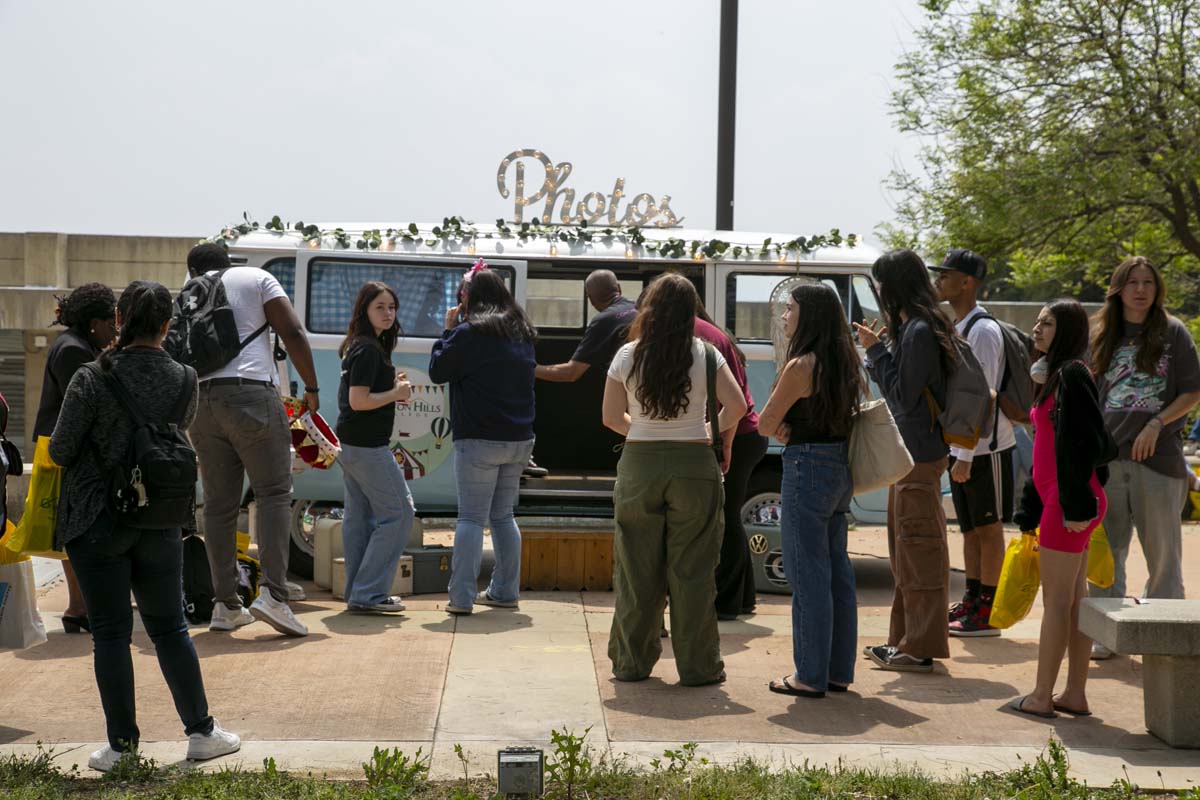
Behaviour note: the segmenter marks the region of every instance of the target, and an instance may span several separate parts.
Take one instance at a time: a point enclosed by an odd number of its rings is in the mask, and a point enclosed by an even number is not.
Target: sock
[[[981,579],[966,578],[966,596],[973,598],[979,598],[981,591]],[[993,588],[993,595],[994,593],[994,586]]]

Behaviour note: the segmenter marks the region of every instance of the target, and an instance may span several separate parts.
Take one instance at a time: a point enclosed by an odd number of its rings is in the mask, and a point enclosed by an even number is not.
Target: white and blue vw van
[[[772,295],[783,296],[796,279],[826,282],[840,294],[852,322],[878,318],[880,309],[868,272],[879,253],[865,246],[823,248],[801,256],[758,255],[764,240],[787,241],[789,236],[699,230],[643,228],[644,243],[615,236],[565,242],[545,236],[520,238],[491,226],[476,226],[472,239],[431,240],[420,237],[366,240],[362,249],[351,243],[386,225],[325,224],[321,230],[341,229],[340,237],[304,238],[301,232],[254,230],[228,242],[233,263],[261,267],[276,276],[289,294],[311,342],[321,390],[321,406],[331,424],[335,421],[340,367],[337,349],[346,331],[354,297],[365,280],[382,280],[395,289],[400,302],[397,316],[404,332],[392,359],[415,385],[411,403],[398,407],[392,444],[408,478],[419,516],[454,516],[456,501],[448,386],[431,384],[427,373],[429,354],[449,307],[456,304],[461,276],[478,256],[506,276],[514,293],[538,327],[537,361],[546,364],[569,361],[593,312],[584,294],[584,279],[595,268],[615,271],[627,297],[636,297],[649,281],[664,271],[677,271],[692,279],[716,324],[730,332],[746,355],[751,390],[758,409],[766,402],[776,371],[773,325],[781,308],[771,306]],[[593,368],[574,384],[538,381],[535,460],[550,471],[548,478],[523,480],[517,513],[524,515],[609,516],[619,440],[600,420],[605,371]],[[291,563],[301,576],[312,570],[311,521],[316,513],[342,502],[343,478],[336,466],[329,470],[310,469],[295,476]],[[743,515],[748,524],[778,525],[781,445],[774,443],[753,476]],[[671,258],[645,245],[670,240],[739,243],[757,255],[728,260],[691,254]],[[856,497],[851,511],[862,522],[883,522],[886,517],[886,491]],[[284,386],[295,385],[295,374],[282,374]]]

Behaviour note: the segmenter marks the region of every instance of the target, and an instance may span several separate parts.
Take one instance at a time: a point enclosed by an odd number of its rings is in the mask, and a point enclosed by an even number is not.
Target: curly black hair
[[[116,298],[110,287],[100,283],[88,283],[75,289],[67,296],[55,296],[57,303],[55,324],[65,326],[85,336],[92,320],[109,320],[115,318]]]

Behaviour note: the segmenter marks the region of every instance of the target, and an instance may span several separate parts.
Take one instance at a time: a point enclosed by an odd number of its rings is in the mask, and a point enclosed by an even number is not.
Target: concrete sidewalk
[[[462,775],[453,745],[462,744],[476,773],[495,773],[496,749],[519,743],[549,747],[550,729],[592,730],[587,740],[599,751],[644,762],[688,741],[700,742],[699,753],[722,763],[747,756],[784,763],[917,766],[938,775],[1015,768],[1036,758],[1052,735],[1068,746],[1074,775],[1096,787],[1124,777],[1144,787],[1194,787],[1200,776],[1200,751],[1172,750],[1143,729],[1140,659],[1121,657],[1093,664],[1088,688],[1093,717],[1043,721],[1002,711],[1008,700],[1030,690],[1034,681],[1040,608],[1001,638],[952,640],[952,655],[931,676],[882,672],[863,659],[850,693],[813,701],[769,694],[765,684],[791,670],[790,598],[763,594],[756,616],[720,624],[728,681],[719,687],[679,687],[668,640],[652,679],[632,685],[612,681],[606,652],[613,596],[605,593],[525,593],[518,611],[485,609],[462,619],[444,613],[445,595],[408,598],[408,613],[394,618],[348,615],[343,605],[309,584],[309,599],[293,606],[312,634],[300,640],[280,637],[260,622],[227,635],[194,628],[212,713],[246,740],[241,753],[212,763],[212,767],[240,764],[253,769],[271,756],[281,769],[361,778],[360,765],[377,745],[432,753],[435,778]],[[90,639],[63,634],[57,618],[65,604],[65,588],[55,584],[40,601],[51,637],[46,644],[20,652],[0,651],[0,752],[31,752],[38,740],[54,746],[62,764],[86,766],[87,753],[101,745],[104,727],[92,672]],[[149,641],[141,631],[133,639],[144,753],[166,764],[181,760],[186,745]],[[850,533],[860,600],[860,646],[885,639],[891,587],[883,530],[862,527]],[[1186,582],[1200,583],[1200,527],[1185,527]],[[1131,588],[1144,581],[1145,567],[1137,553],[1130,557]],[[951,534],[952,561],[961,565],[961,537]],[[954,573],[953,594],[962,593],[962,574]]]

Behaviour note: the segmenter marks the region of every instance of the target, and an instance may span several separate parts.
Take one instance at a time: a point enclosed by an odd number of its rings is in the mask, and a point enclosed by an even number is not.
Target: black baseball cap
[[[941,272],[957,271],[981,281],[985,279],[987,271],[987,264],[984,258],[970,249],[954,249],[948,252],[940,266],[932,266],[928,269]]]

